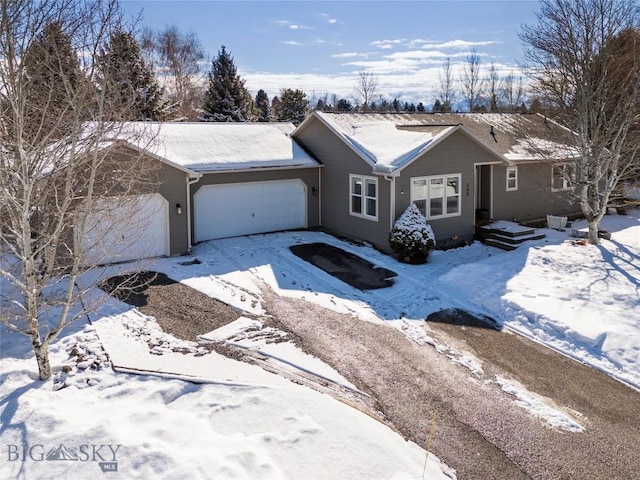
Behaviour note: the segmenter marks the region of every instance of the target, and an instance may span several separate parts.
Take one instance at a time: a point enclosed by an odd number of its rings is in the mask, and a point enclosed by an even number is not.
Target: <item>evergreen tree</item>
[[[341,112],[347,112],[352,110],[353,108],[352,104],[346,99],[342,98],[338,101],[337,106],[337,110]]]
[[[163,91],[158,84],[151,70],[145,63],[141,55],[140,45],[131,33],[122,31],[115,31],[111,36],[109,44],[103,49],[98,58],[98,71],[102,79],[101,83],[109,89],[107,93],[110,107],[116,111],[126,112],[124,120],[148,120],[161,121],[166,119],[167,111],[167,103],[163,98]]]
[[[436,99],[433,105],[432,109],[433,113],[442,113],[443,111],[443,106],[440,100],[441,99]]]
[[[417,106],[416,108],[418,112],[422,112],[421,113],[425,111],[425,108],[422,102],[420,102]]]
[[[298,89],[294,90],[290,89],[281,90],[280,100],[274,110],[277,120],[283,122],[291,122],[297,125],[303,121],[306,116],[308,109],[308,103],[305,92]]]
[[[252,99],[248,91],[245,87],[245,81],[240,78],[232,56],[223,45],[212,63],[212,68],[209,74],[209,86],[206,93],[204,109],[205,113],[205,120],[219,122],[241,122],[250,121],[252,116]]]
[[[268,122],[271,120],[272,116],[271,106],[269,101],[268,96],[264,90],[260,89],[257,93],[255,100],[255,104],[257,112],[257,120],[260,122]]]
[[[26,91],[25,114],[26,123],[25,130],[31,139],[42,138],[46,135],[53,139],[63,137],[69,134],[67,126],[72,124],[77,116],[89,118],[90,113],[89,106],[81,98],[93,93],[83,72],[77,55],[73,48],[70,37],[64,32],[60,23],[54,22],[45,26],[43,30],[34,40],[25,53],[24,64],[28,81],[25,86]],[[80,107],[85,112],[77,112]]]
[[[397,98],[394,98],[393,102],[392,103],[392,107],[394,111],[399,112],[400,110],[400,103]]]
[[[325,102],[321,99],[319,99],[316,105],[315,110],[320,111],[325,111],[326,107],[326,106]]]

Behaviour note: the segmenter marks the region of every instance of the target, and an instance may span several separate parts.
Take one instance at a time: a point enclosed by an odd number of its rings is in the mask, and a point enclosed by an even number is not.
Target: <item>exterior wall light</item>
[[[178,215],[182,215],[182,209],[181,204],[177,203],[179,204],[176,204],[176,214]]]

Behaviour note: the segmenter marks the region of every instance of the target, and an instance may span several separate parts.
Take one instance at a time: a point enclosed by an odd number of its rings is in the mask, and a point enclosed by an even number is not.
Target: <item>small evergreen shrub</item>
[[[412,203],[396,221],[390,233],[389,242],[392,250],[401,262],[415,264],[425,263],[429,254],[435,247],[435,237],[431,228],[427,223],[425,218],[416,205]]]

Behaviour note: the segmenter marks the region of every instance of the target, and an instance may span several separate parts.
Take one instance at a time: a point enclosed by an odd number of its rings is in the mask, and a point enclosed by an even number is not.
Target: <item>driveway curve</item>
[[[451,349],[472,353],[482,364],[482,372],[475,375],[432,347],[411,342],[403,332],[382,323],[368,322],[300,300],[280,297],[265,287],[263,294],[264,305],[278,327],[293,334],[307,352],[322,359],[375,399],[377,407],[407,439],[425,447],[434,412],[436,416],[435,436],[429,449],[456,471],[459,479],[628,479],[640,477],[640,394],[605,375],[520,336],[491,329],[430,322],[420,326],[426,333]],[[495,381],[496,375],[512,379],[570,411],[585,430],[581,432],[568,432],[552,428],[517,405],[513,397],[505,393]]]

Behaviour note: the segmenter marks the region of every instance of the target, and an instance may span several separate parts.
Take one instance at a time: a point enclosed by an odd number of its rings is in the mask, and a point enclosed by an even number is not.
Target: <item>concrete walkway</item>
[[[423,326],[426,332],[448,347],[474,354],[482,362],[483,372],[475,375],[432,347],[416,345],[399,331],[382,324],[370,323],[299,300],[283,298],[264,290],[264,304],[277,326],[297,336],[303,348],[331,365],[360,389],[375,398],[377,408],[409,439],[425,447],[434,411],[437,415],[435,435],[430,449],[457,472],[459,479],[640,479],[640,394],[607,376],[516,335],[491,329],[431,322]],[[502,391],[495,381],[497,375],[517,380],[529,390],[553,400],[558,406],[575,411],[574,417],[586,428],[581,433],[567,432],[552,428],[517,405],[514,398]]]

